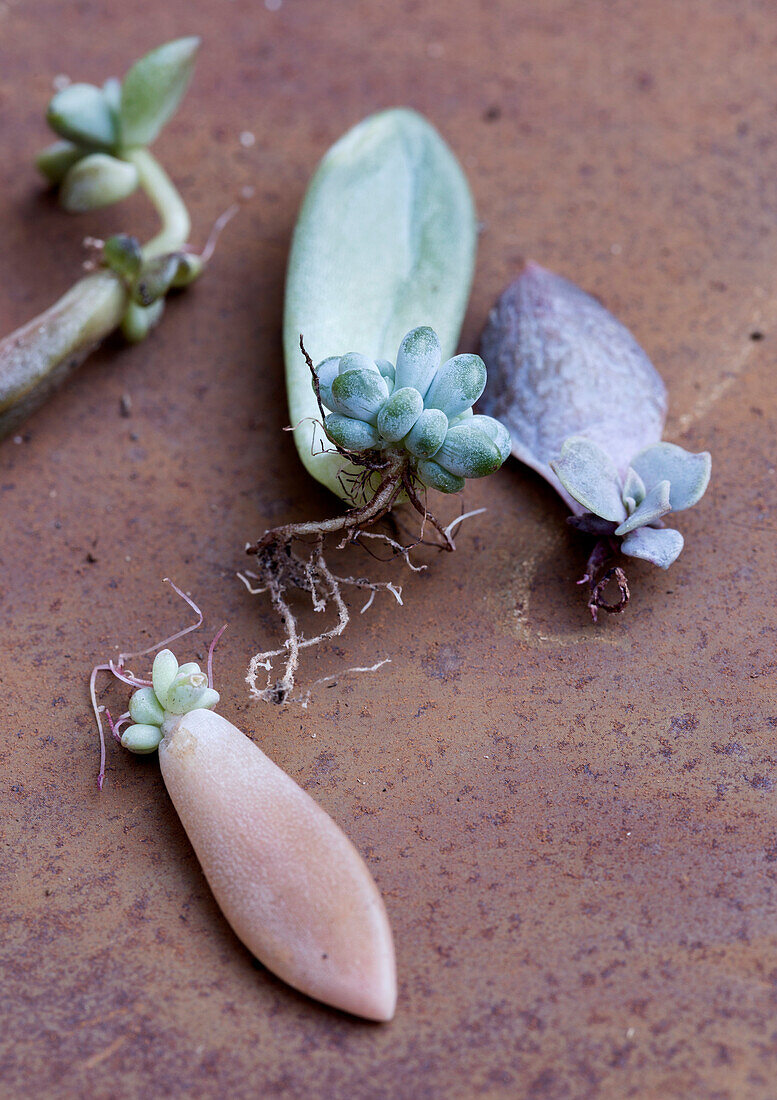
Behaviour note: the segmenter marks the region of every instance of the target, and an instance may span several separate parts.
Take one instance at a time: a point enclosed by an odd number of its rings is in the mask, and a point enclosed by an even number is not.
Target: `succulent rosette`
[[[442,363],[441,344],[435,332],[427,326],[412,329],[400,342],[395,364],[387,360],[374,360],[355,352],[324,360],[315,369],[317,389],[323,406],[329,411],[323,422],[328,439],[345,452],[389,451],[407,456],[409,467],[423,485],[449,494],[461,491],[467,478],[485,477],[497,470],[510,454],[511,442],[507,429],[493,417],[473,414],[473,406],[485,390],[487,374],[483,360],[476,354],[459,354]]]
[[[633,458],[622,479],[610,455],[600,446],[587,438],[577,436],[565,441],[558,459],[551,461],[550,466],[565,489],[586,511],[570,520],[573,525],[587,533],[620,539],[620,551],[625,555],[643,559],[665,569],[677,559],[685,543],[679,531],[664,526],[663,519],[667,514],[681,511],[696,504],[704,494],[710,480],[711,458],[709,452],[691,453],[672,443],[660,442],[641,451]]]

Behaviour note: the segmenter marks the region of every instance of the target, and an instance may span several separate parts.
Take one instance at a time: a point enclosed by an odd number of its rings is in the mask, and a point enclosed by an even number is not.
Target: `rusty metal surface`
[[[0,4],[0,324],[6,332],[48,304],[76,275],[81,235],[153,226],[141,199],[82,221],[66,217],[40,196],[30,161],[45,138],[42,113],[55,73],[100,80],[163,39],[195,31],[205,38],[196,81],[158,150],[191,205],[197,243],[240,189],[254,187],[204,280],[174,304],[147,345],[105,349],[0,452],[0,611],[2,626],[0,1093],[5,1097],[401,1098],[773,1098],[777,1093],[777,869],[774,567],[777,304],[777,13],[770,3],[573,0],[378,4],[254,1],[120,4],[9,0]],[[527,254],[599,295],[645,345],[670,387],[670,439],[714,452],[713,485],[701,505],[679,518],[687,549],[669,573],[634,566],[634,599],[625,617],[593,627],[574,583],[585,560],[550,489],[516,464],[466,490],[466,506],[489,508],[460,534],[458,554],[431,559],[428,573],[404,577],[405,608],[381,597],[339,642],[305,665],[306,680],[391,656],[380,672],[318,688],[307,710],[250,705],[242,681],[247,656],[271,637],[271,616],[234,581],[245,541],[282,519],[323,514],[336,505],[302,473],[285,426],[279,330],[288,239],[306,179],[328,144],[368,111],[401,102],[422,109],[450,140],[470,176],[483,223],[477,277],[461,346],[473,348],[489,306]],[[98,658],[164,635],[182,616],[159,582],[167,574],[199,597],[212,626],[230,620],[216,663],[225,715],[245,729],[341,823],[370,861],[395,927],[401,990],[396,1021],[383,1027],[360,1024],[302,999],[255,967],[222,921],[165,795],[156,764],[114,753],[102,796],[84,676]],[[132,396],[132,418],[120,417],[121,395]]]

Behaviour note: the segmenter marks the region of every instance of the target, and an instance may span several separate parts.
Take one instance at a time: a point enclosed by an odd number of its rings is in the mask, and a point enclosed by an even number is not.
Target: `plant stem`
[[[165,171],[153,155],[145,147],[126,151],[122,157],[138,169],[140,184],[159,215],[162,225],[160,232],[143,247],[143,258],[147,259],[179,250],[187,242],[191,227],[188,211],[179,193]]]
[[[25,419],[32,414],[105,337],[119,325],[128,301],[128,293],[122,281],[112,271],[99,271],[80,280],[48,310],[0,341],[0,439],[12,432]]]

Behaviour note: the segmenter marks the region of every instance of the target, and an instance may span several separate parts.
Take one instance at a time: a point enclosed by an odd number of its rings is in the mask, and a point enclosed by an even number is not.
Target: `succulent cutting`
[[[190,37],[172,41],[151,51],[132,66],[122,81],[112,78],[102,86],[73,82],[56,93],[48,106],[47,121],[59,139],[39,153],[36,165],[49,184],[57,188],[60,203],[67,212],[84,213],[117,203],[140,187],[152,202],[162,223],[160,232],[144,245],[132,235],[118,234],[104,242],[87,239],[94,252],[87,266],[93,269],[48,310],[0,341],[0,438],[12,431],[48,397],[106,336],[118,327],[129,342],[142,341],[160,320],[168,291],[187,286],[201,274],[211,255],[216,234],[232,210],[220,220],[204,251],[197,255],[189,246],[190,219],[183,199],[149,148],[176,110],[191,77],[200,40]]]
[[[408,553],[424,540],[424,532],[436,532],[435,545],[453,551],[452,531],[463,516],[446,525],[428,508],[427,490],[457,494],[468,479],[489,475],[505,461],[511,447],[507,430],[492,417],[474,415],[472,408],[486,386],[486,367],[478,355],[455,353],[472,277],[476,236],[474,210],[467,183],[455,158],[434,128],[417,113],[399,108],[372,115],[343,136],[324,157],[309,186],[295,231],[288,268],[284,325],[287,388],[292,427],[299,455],[310,473],[347,503],[349,510],[330,519],[289,524],[272,529],[247,548],[257,564],[241,578],[252,593],[268,593],[286,634],[283,646],[254,655],[246,677],[254,697],[284,703],[293,691],[301,650],[342,633],[350,618],[342,589],[352,585],[370,594],[385,588],[401,601],[400,590],[392,584],[333,573],[324,557],[323,544],[326,535],[340,535],[339,547],[376,538],[414,569]],[[409,543],[369,529],[399,504],[409,504],[421,517],[420,534]],[[311,637],[303,636],[289,597],[295,589],[307,594],[315,611],[335,610],[335,625]],[[273,659],[285,658],[281,676],[273,675]],[[268,673],[265,686],[258,684],[260,669]]]
[[[642,559],[666,569],[676,560],[684,545],[679,531],[664,526],[664,516],[690,507],[701,499],[710,480],[711,460],[708,452],[692,453],[661,439],[666,416],[666,390],[662,379],[631,333],[596,300],[567,280],[531,262],[499,299],[484,330],[481,349],[493,383],[480,405],[501,418],[511,431],[513,454],[541,474],[557,490],[573,512],[568,523],[595,541],[581,584],[589,585],[588,605],[595,621],[599,610],[621,612],[629,601],[629,585],[619,554]],[[619,596],[612,602],[606,594],[611,581],[617,585]]]

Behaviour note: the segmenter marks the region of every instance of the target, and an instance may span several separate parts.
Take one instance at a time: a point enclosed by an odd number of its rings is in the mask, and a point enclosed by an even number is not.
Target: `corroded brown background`
[[[204,280],[170,307],[159,331],[142,347],[109,346],[13,440],[0,444],[1,783],[0,1088],[3,1097],[528,1098],[748,1099],[777,1097],[777,869],[774,567],[777,303],[777,9],[770,1],[712,0],[387,3],[241,0],[112,3],[0,1],[0,326],[8,331],[45,306],[77,276],[82,235],[153,228],[143,199],[85,219],[67,218],[42,194],[30,161],[47,136],[42,119],[54,74],[100,81],[158,42],[188,32],[205,38],[195,84],[157,149],[190,203],[198,244],[231,199],[253,187]],[[248,656],[273,638],[270,614],[235,581],[244,543],[275,521],[330,512],[336,503],[303,474],[285,426],[279,328],[288,240],[307,178],[327,145],[370,110],[398,103],[418,107],[441,129],[467,168],[483,223],[477,275],[461,346],[473,349],[490,304],[528,254],[597,294],[631,327],[664,374],[671,394],[670,439],[714,452],[713,485],[701,505],[679,518],[687,549],[669,573],[634,566],[635,599],[624,618],[592,626],[575,583],[585,560],[550,489],[516,464],[466,490],[466,506],[489,508],[461,534],[458,554],[435,559],[420,577],[378,567],[404,583],[405,608],[382,596],[340,642],[307,661],[306,680],[391,656],[381,671],[318,688],[307,710],[249,704],[242,680]],[[211,628],[230,622],[216,661],[224,711],[321,802],[367,855],[395,927],[401,989],[395,1023],[366,1026],[299,997],[253,965],[218,913],[163,789],[156,765],[112,751],[105,791],[96,793],[97,748],[85,690],[88,667],[120,647],[159,638],[182,621],[182,609],[160,583],[169,574],[201,600]],[[119,416],[122,394],[132,397],[132,418]]]

